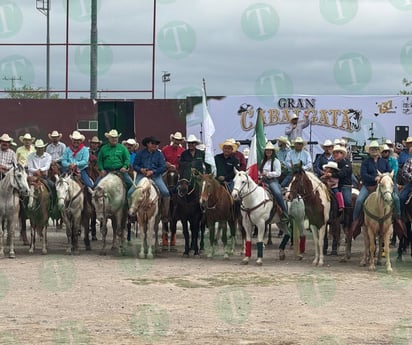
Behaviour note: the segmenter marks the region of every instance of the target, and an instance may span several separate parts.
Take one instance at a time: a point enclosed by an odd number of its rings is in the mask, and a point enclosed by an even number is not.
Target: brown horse
[[[162,246],[167,247],[169,246],[174,247],[176,244],[176,239],[177,221],[172,216],[173,209],[175,208],[176,202],[176,192],[177,184],[179,180],[179,176],[178,172],[174,169],[168,169],[162,176],[171,196],[170,201],[169,214],[168,221],[162,221]],[[169,225],[170,227],[170,243],[169,240]]]
[[[229,253],[233,253],[235,244],[236,226],[236,217],[234,201],[226,187],[222,185],[210,174],[199,175],[198,183],[200,184],[200,204],[201,208],[205,214],[206,223],[209,230],[209,236],[210,250],[207,256],[209,257],[213,257],[215,253],[216,238],[215,229],[215,223],[218,222],[220,231],[222,229],[222,239],[225,250],[224,258],[229,258]],[[231,239],[231,248],[227,248],[227,223],[229,223]]]
[[[29,253],[34,253],[36,238],[36,233],[42,242],[42,254],[47,254],[47,229],[49,216],[50,202],[50,193],[48,188],[39,176],[35,176],[29,177],[30,192],[27,207],[27,213],[29,217],[31,226],[31,235]]]

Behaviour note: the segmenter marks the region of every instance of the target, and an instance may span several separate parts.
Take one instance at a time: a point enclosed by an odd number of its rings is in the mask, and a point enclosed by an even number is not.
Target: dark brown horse
[[[169,245],[173,248],[176,244],[176,240],[177,220],[173,219],[172,214],[172,210],[174,209],[176,200],[176,189],[179,178],[178,172],[174,169],[168,169],[163,175],[163,179],[169,191],[171,197],[170,200],[169,214],[168,221],[162,221],[162,247],[168,247]],[[169,240],[169,226],[170,228],[170,243]]]
[[[235,244],[236,226],[236,217],[234,201],[226,187],[222,185],[210,174],[200,175],[198,182],[200,190],[200,205],[205,215],[206,223],[209,230],[209,238],[210,250],[207,256],[212,258],[215,254],[217,241],[216,240],[215,223],[218,222],[219,228],[222,232],[222,240],[225,250],[224,257],[229,258],[229,253],[233,253]],[[227,233],[227,225],[229,223],[231,239],[231,248],[227,247],[228,242]]]

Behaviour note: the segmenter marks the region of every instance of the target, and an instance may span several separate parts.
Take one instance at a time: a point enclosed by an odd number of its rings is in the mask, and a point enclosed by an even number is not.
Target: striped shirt
[[[65,143],[59,142],[57,144],[51,143],[47,146],[46,151],[48,153],[49,153],[52,159],[52,161],[59,162],[61,161],[63,154],[64,151],[66,147]]]
[[[8,149],[4,151],[2,150],[0,150],[0,166],[5,166],[7,169],[8,170],[12,168],[14,164],[18,164],[17,163],[16,155],[14,151],[10,149]]]

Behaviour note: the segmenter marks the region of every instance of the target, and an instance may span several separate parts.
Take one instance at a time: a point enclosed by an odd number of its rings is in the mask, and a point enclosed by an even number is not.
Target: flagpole
[[[204,142],[203,139],[203,119],[200,124],[200,139],[202,143]],[[204,91],[206,104],[207,104],[206,87],[205,79],[203,77],[202,79],[203,89]]]

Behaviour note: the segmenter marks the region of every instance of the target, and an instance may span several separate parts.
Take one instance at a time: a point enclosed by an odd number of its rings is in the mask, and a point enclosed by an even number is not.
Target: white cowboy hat
[[[291,146],[291,144],[287,137],[285,136],[281,136],[276,139],[278,143],[279,142],[286,144],[287,146]]]
[[[393,150],[386,144],[385,144],[381,146],[381,152],[385,151],[389,151],[389,152]]]
[[[231,146],[233,148],[233,152],[235,152],[237,150],[238,146],[234,143],[231,141],[227,140],[226,139],[223,143],[219,144],[220,149],[224,150],[223,149],[223,147],[226,146]]]
[[[387,146],[392,145],[393,147],[394,143],[389,139],[386,139],[384,144],[389,145]]]
[[[202,143],[198,145],[197,144],[197,149],[202,150],[200,151],[205,151],[206,147],[206,145]]]
[[[8,134],[4,133],[0,138],[0,141],[7,142],[12,142],[13,140]]]
[[[182,133],[178,131],[173,134],[170,134],[170,140],[185,140],[185,137],[183,137]]]
[[[300,144],[306,145],[307,143],[300,137],[296,137],[296,139],[294,141],[294,145],[297,143],[302,143]]]
[[[412,142],[412,137],[410,136],[408,137],[407,138],[407,139],[402,141],[402,143],[405,147],[406,145],[407,144],[411,144]]]
[[[334,145],[332,141],[328,139],[326,139],[322,145],[321,143],[321,147],[325,147],[332,146]]]
[[[89,138],[89,143],[97,143],[101,144],[102,142],[97,136],[93,136],[90,140]]]
[[[322,166],[323,171],[324,170],[327,168],[329,168],[334,169],[339,171],[340,169],[339,170],[338,165],[337,163],[333,161],[329,161],[328,163]]]
[[[340,145],[339,143],[338,145],[334,145],[332,152],[341,152],[345,154],[346,156],[347,152],[347,151],[345,147]]]
[[[113,138],[117,138],[121,136],[121,133],[117,133],[119,132],[115,129],[113,129],[109,131],[104,134],[106,138],[112,137]]]
[[[265,146],[265,150],[274,150],[276,149],[272,142],[270,141],[268,141]]]
[[[44,143],[42,139],[37,139],[35,142],[34,147],[37,148],[43,148],[47,146],[48,145]]]
[[[62,135],[62,133],[60,133],[56,130],[53,130],[51,134],[50,132],[48,135],[49,139],[56,138],[57,136],[59,140],[61,139]]]
[[[131,138],[128,139],[122,142],[122,144],[128,144],[132,146],[134,146],[132,147],[136,150],[139,146],[139,142],[138,144],[135,139]]]
[[[334,139],[333,145],[342,145],[342,146],[346,145],[346,142],[342,141],[342,140],[341,138],[338,138]]]
[[[187,143],[195,143],[200,144],[201,142],[195,135],[191,134],[190,134],[186,140]]]
[[[85,140],[85,136],[81,134],[81,133],[77,131],[72,131],[74,132],[70,135],[69,136],[71,140],[81,140],[83,142]]]
[[[290,122],[291,121],[295,119],[298,119],[298,115],[295,113],[293,113],[290,118]]]
[[[229,141],[233,143],[238,147],[241,145],[239,141],[237,141],[233,138],[230,138],[226,140]]]
[[[23,143],[24,143],[24,140],[29,140],[33,141],[36,139],[30,135],[32,134],[27,133],[22,136],[19,136],[19,140]]]
[[[369,152],[371,148],[376,148],[380,151],[381,150],[381,146],[379,145],[378,141],[374,140],[373,142],[372,140],[368,146],[367,145],[365,149],[368,153]]]

